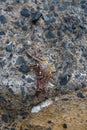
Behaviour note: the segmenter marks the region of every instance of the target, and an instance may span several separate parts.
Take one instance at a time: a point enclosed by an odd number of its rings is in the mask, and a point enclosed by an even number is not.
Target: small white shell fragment
[[[31,113],[36,113],[43,109],[43,108],[47,107],[53,103],[54,102],[50,99],[48,100],[47,100],[38,105],[33,107],[31,111]]]

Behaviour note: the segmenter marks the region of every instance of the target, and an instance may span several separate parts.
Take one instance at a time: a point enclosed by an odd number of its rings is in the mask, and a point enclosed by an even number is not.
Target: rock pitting
[[[56,96],[68,94],[74,92],[76,93],[77,97],[86,100],[86,96],[85,96],[80,92],[87,88],[87,6],[86,8],[87,3],[86,0],[75,0],[77,1],[71,0],[72,1],[64,0],[65,1],[57,0],[44,0],[40,1],[34,0],[18,0],[14,1],[8,0],[1,0],[0,3],[0,127],[2,130],[11,129],[15,129],[18,122],[24,118],[26,118],[31,111],[32,107],[45,100],[49,98],[52,98]],[[46,59],[55,67],[55,71],[52,76],[46,88],[46,92],[42,91],[38,92],[36,88],[36,83],[35,74],[29,66],[37,63],[32,57],[26,55],[25,48],[30,52],[32,56],[38,56],[39,58]],[[62,125],[64,129],[69,126],[65,122]],[[47,129],[53,129],[48,127]]]

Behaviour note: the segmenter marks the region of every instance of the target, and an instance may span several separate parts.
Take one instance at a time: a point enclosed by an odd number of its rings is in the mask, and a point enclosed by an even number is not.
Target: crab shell
[[[39,65],[40,69],[40,73],[45,77],[51,77],[52,76],[52,72],[54,72],[54,66],[47,61],[45,62],[40,62]]]

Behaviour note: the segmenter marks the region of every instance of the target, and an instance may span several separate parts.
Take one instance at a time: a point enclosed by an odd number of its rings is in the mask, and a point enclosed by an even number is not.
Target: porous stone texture
[[[78,91],[87,88],[87,0],[75,0],[77,1],[72,0],[68,1],[69,0],[31,0],[1,0],[0,3],[0,114],[1,112],[0,119],[0,123],[1,129],[14,129],[18,120],[21,120],[27,116],[30,112],[32,107],[37,104],[50,97],[54,97],[60,94],[62,95],[67,94]],[[33,65],[37,63],[31,56],[26,56],[26,48],[33,57],[36,54],[39,58],[46,59],[54,66],[55,70],[46,88],[46,92],[41,91],[37,92],[35,75],[34,73],[29,65]],[[83,97],[79,91],[78,97]],[[63,126],[66,127],[66,125]]]
[[[87,99],[86,101],[87,97],[87,90],[86,92],[82,91],[84,95],[86,98],[82,99],[77,97],[75,93],[68,95],[70,94],[66,95],[68,94],[61,96],[60,95],[57,99],[56,97],[56,101],[54,101],[54,103],[49,106],[48,107],[43,109],[37,113],[33,113],[28,116],[23,122],[18,123],[17,127],[15,128],[18,130],[22,130],[20,129],[25,130],[25,129],[30,130],[59,130],[57,129],[62,130],[86,130],[87,128]]]

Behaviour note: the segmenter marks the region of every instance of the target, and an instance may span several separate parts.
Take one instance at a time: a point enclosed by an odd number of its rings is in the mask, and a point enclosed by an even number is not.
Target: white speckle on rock
[[[13,77],[15,78],[8,78],[3,80],[2,82],[3,86],[8,86],[12,89],[15,94],[22,92],[20,90],[20,86],[24,85],[23,84],[23,80],[22,82],[20,78]]]
[[[32,45],[32,42],[30,41],[29,40],[27,44],[29,45]]]

